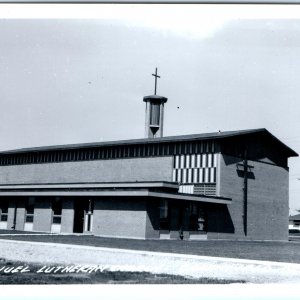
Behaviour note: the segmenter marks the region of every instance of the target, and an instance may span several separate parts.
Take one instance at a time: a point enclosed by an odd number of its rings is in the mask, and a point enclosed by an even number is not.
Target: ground
[[[239,241],[217,240],[195,241],[169,240],[144,240],[122,239],[107,238],[84,235],[51,235],[27,234],[23,232],[0,230],[0,239],[46,242],[71,244],[101,247],[141,250],[149,251],[173,253],[190,254],[204,256],[224,257],[273,261],[281,262],[300,263],[300,238],[292,237],[290,241],[285,242],[259,241]]]
[[[62,235],[19,232],[2,230],[0,234],[0,240],[2,251],[2,260],[0,255],[0,284],[21,284],[32,283],[36,284],[97,283],[173,283],[198,283],[241,283],[250,282],[257,283],[288,282],[292,280],[300,282],[300,238],[296,236],[292,237],[290,241],[284,242],[230,241],[221,240],[205,241],[156,240],[139,240],[106,238],[84,235]],[[105,266],[99,272],[85,273],[43,273],[37,273],[42,263],[50,267],[66,265],[84,260]],[[26,266],[31,270],[25,273],[11,273],[4,271],[20,266]],[[13,242],[7,242],[3,240],[18,241],[24,241],[27,243]],[[160,265],[158,274],[154,269]],[[41,242],[33,244],[29,242]],[[78,247],[79,244],[86,247]],[[45,256],[45,250],[49,255]],[[192,254],[192,256],[186,255],[181,254]]]

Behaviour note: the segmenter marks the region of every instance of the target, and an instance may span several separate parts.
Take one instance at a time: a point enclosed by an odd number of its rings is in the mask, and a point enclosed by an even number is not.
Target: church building
[[[265,129],[244,130],[163,137],[164,108],[168,99],[156,94],[156,84],[154,95],[143,97],[146,107],[145,138],[139,139],[30,148],[0,152],[0,229],[71,234],[88,234],[106,237],[146,239],[230,239],[253,240],[288,240],[289,206],[289,177],[288,158],[299,155]]]

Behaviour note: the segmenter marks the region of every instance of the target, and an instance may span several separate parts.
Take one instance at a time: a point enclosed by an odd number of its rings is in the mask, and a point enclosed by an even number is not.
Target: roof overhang
[[[207,203],[224,204],[231,204],[231,198],[213,196],[179,193],[178,190],[179,187],[177,183],[161,182],[129,182],[127,183],[92,183],[78,184],[74,183],[70,184],[40,184],[0,185],[0,197],[11,196],[61,196],[68,197],[66,196],[103,197],[137,197],[160,198],[183,201],[191,201]]]
[[[183,135],[162,137],[153,139],[153,138],[136,139],[128,140],[111,141],[90,143],[86,143],[63,145],[59,145],[36,147],[26,148],[11,150],[1,151],[0,155],[9,155],[25,153],[32,152],[55,151],[62,150],[69,150],[90,148],[107,147],[112,147],[125,145],[150,144],[177,142],[195,141],[204,140],[220,140],[229,138],[234,137],[244,136],[256,134],[263,134],[268,136],[277,141],[278,145],[286,150],[289,156],[298,156],[298,154],[279,140],[267,130],[264,128],[258,128],[260,129],[255,129],[232,131],[217,132],[198,134]],[[150,96],[150,98],[156,97],[158,99],[165,98],[157,95]],[[146,95],[146,97],[144,97],[144,101],[148,99]]]
[[[65,189],[82,189],[80,188],[89,189],[117,189],[140,188],[148,188],[173,189],[178,190],[179,186],[178,183],[163,181],[155,181],[147,182],[140,181],[138,182],[104,182],[99,183],[95,182],[95,183],[91,182],[75,183],[58,183],[24,184],[18,184],[0,185],[0,190],[25,189],[60,189],[58,190]]]
[[[289,217],[289,221],[300,221],[300,214],[296,214],[298,215],[291,216]]]

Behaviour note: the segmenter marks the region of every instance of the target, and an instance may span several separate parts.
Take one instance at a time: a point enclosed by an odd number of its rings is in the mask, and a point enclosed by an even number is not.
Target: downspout
[[[17,202],[15,199],[14,217],[13,222],[13,226],[10,228],[14,230],[16,229],[16,225],[17,211]]]

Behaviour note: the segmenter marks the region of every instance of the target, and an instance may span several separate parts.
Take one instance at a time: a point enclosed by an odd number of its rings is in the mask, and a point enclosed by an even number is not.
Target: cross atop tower
[[[155,91],[154,95],[156,95],[157,87],[157,78],[161,78],[159,77],[161,76],[157,75],[157,67],[154,75],[153,73],[152,76],[156,77],[155,78],[155,89],[154,93]]]

